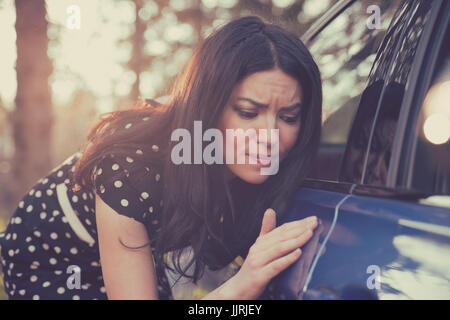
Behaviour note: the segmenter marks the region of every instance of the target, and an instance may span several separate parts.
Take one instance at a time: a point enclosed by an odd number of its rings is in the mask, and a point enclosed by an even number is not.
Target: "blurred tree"
[[[140,76],[142,71],[149,66],[150,63],[148,55],[145,54],[144,49],[144,34],[147,26],[145,21],[141,18],[139,13],[143,8],[143,0],[133,0],[135,7],[135,13],[134,32],[127,40],[131,42],[132,46],[131,56],[129,61],[127,65],[129,69],[133,71],[136,75],[136,79],[132,87],[130,94],[130,100],[137,100],[140,96]]]
[[[47,54],[48,45],[46,11],[45,0],[15,0],[16,13],[17,57],[16,65],[17,79],[17,92],[15,100],[15,109],[12,116],[13,128],[14,149],[13,170],[14,182],[11,186],[17,199],[39,178],[52,167],[50,151],[52,120],[52,107],[50,90],[48,82],[49,77],[52,72],[52,64]]]

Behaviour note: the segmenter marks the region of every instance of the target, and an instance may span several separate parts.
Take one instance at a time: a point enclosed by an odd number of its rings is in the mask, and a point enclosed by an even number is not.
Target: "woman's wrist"
[[[208,300],[239,300],[252,299],[245,296],[245,291],[241,289],[239,282],[236,275],[231,278],[222,284],[222,285],[205,296],[203,299]]]

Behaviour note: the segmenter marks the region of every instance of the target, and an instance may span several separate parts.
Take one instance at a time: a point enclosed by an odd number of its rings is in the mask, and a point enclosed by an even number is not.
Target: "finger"
[[[273,230],[276,226],[276,215],[275,211],[271,208],[268,208],[265,212],[263,217],[260,234],[259,236],[265,235],[266,234]]]
[[[284,270],[293,263],[298,260],[302,253],[301,249],[298,248],[290,253],[276,260],[275,260],[263,267],[263,271],[266,276],[270,279],[274,277]]]
[[[313,230],[307,230],[299,236],[295,238],[280,242],[272,246],[266,250],[260,252],[258,255],[261,255],[262,260],[260,264],[265,265],[293,251],[294,250],[303,246],[310,240],[313,235]]]
[[[262,247],[268,246],[272,246],[274,242],[283,241],[298,237],[303,233],[308,230],[314,230],[317,226],[317,217],[310,217],[292,222],[286,223],[282,225],[268,233],[265,237],[260,240]]]

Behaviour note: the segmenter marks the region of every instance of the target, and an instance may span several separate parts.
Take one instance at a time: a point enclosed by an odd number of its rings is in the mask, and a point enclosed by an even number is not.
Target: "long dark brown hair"
[[[164,188],[162,222],[157,238],[155,255],[164,262],[164,254],[173,250],[172,263],[179,274],[193,278],[195,283],[203,272],[205,265],[213,269],[221,268],[230,262],[238,255],[245,257],[249,248],[258,235],[263,213],[269,207],[275,209],[278,219],[283,214],[294,192],[298,190],[310,168],[320,140],[322,95],[320,72],[308,50],[295,35],[276,25],[264,22],[260,17],[248,16],[230,22],[213,33],[196,49],[193,56],[178,76],[170,93],[170,99],[159,107],[146,105],[108,113],[90,130],[82,158],[78,161],[74,177],[79,184],[90,185],[93,167],[108,153],[126,154],[143,145],[151,147],[154,143],[160,147],[160,151],[148,153],[146,161],[160,164],[163,168]],[[174,165],[170,158],[172,147],[179,142],[169,140],[174,129],[184,128],[193,133],[194,120],[201,120],[203,129],[216,128],[233,89],[239,81],[254,73],[273,69],[278,68],[298,81],[305,96],[305,103],[301,115],[299,135],[294,146],[280,165],[278,173],[270,177],[263,183],[258,185],[247,183],[236,177],[230,184],[226,182],[223,165],[194,164],[190,165]],[[194,254],[188,265],[184,267],[180,264],[181,253],[186,246],[192,247]],[[136,124],[125,130],[125,125],[134,119]],[[196,267],[191,275],[185,271],[192,265]],[[144,117],[148,121],[138,121]]]

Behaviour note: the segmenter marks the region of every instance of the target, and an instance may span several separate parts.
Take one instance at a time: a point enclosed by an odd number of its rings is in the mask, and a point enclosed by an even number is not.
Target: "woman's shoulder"
[[[131,148],[125,153],[124,152],[118,153],[114,152],[105,155],[102,160],[97,163],[93,170],[92,180],[94,189],[101,199],[118,213],[123,214],[145,224],[157,224],[159,213],[162,208],[163,185],[162,166],[155,161],[149,162],[149,157],[146,157],[146,153],[158,151],[159,146],[153,145],[151,146],[142,146]]]

